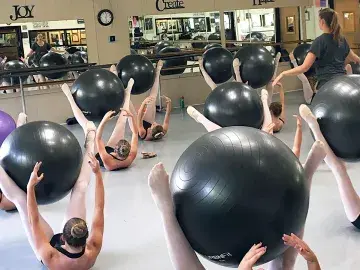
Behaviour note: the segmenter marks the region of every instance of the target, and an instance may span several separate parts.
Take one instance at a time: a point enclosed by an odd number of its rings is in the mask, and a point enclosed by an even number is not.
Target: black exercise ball
[[[232,76],[232,68],[233,56],[231,52],[224,48],[220,47],[216,47],[208,50],[203,54],[203,63],[205,71],[207,72],[214,82],[216,84],[220,84],[228,81]]]
[[[298,233],[303,229],[308,210],[309,198],[303,169],[299,161],[289,148],[281,141],[275,137],[259,130],[247,127],[227,127],[206,134],[197,140],[183,153],[175,166],[171,178],[171,189],[176,209],[176,215],[183,232],[193,249],[207,259],[223,266],[237,267],[252,245],[261,242],[267,247],[267,252],[257,261],[258,265],[269,262],[283,253],[287,248],[283,243],[282,238],[283,234]]]
[[[204,49],[204,47],[208,44],[205,41],[206,41],[206,38],[204,36],[198,35],[199,36],[195,36],[192,40],[197,41],[204,41],[204,42],[193,42],[192,45],[193,49]]]
[[[204,50],[206,51],[212,48],[219,48],[221,47],[222,49],[222,45],[219,43],[209,43],[209,44],[205,46]]]
[[[248,82],[251,87],[255,88],[259,88],[264,86],[269,83],[273,76],[275,70],[275,66],[274,59],[271,54],[267,49],[262,46],[258,45],[253,45],[249,46],[244,46],[236,53],[235,58],[238,58],[241,64],[240,69],[240,73],[241,77],[244,82]]]
[[[176,58],[175,56],[168,56],[172,58],[173,59],[163,60],[164,63],[163,68],[161,71],[161,75],[165,76],[166,75],[172,75],[181,74],[185,71],[186,67],[176,69],[166,70],[165,69],[169,68],[173,68],[179,66],[186,66],[187,64],[187,57],[180,56]],[[168,46],[159,51],[158,55],[164,55],[166,58],[166,54],[170,54],[181,53],[181,49],[180,49],[176,47]]]
[[[211,34],[208,36],[208,39],[209,41],[214,40],[221,40],[221,36],[220,33],[216,32]]]
[[[303,64],[306,57],[311,48],[311,44],[304,43],[306,44],[301,44],[296,47],[293,52],[295,58],[299,66]],[[314,76],[316,72],[315,68],[315,64],[313,64],[311,68],[306,72],[305,73],[306,76]]]
[[[148,91],[153,86],[155,78],[155,69],[152,63],[145,57],[141,55],[128,55],[121,59],[117,66],[118,75],[121,80],[126,87],[129,81],[132,77],[135,82],[132,90],[132,94],[137,95],[142,94]]]
[[[77,51],[79,52],[75,52],[71,57],[71,64],[83,64],[88,63],[88,56],[86,52],[82,51]]]
[[[13,61],[6,62],[6,64],[4,66],[4,70],[7,71],[15,71],[23,69],[27,69],[27,66],[22,61],[16,60],[11,60]],[[4,82],[10,85],[16,85],[20,84],[20,81],[19,77],[3,77],[3,82]],[[21,82],[25,82],[27,80],[28,76],[21,76]]]
[[[351,63],[352,70],[353,74],[360,74],[360,64],[358,63]]]
[[[238,126],[245,126],[257,128],[261,128],[264,118],[262,101],[260,97],[256,91],[252,88],[249,85],[237,82],[229,82],[222,84],[215,88],[206,99],[204,107],[204,116],[221,127]]]
[[[46,54],[40,59],[40,67],[54,67],[59,66],[59,68],[60,68],[68,64],[68,62],[66,58],[62,55],[54,52],[50,52]],[[44,76],[50,79],[58,79],[62,78],[66,76],[68,72],[67,71],[63,71],[61,72],[48,73],[44,74]]]
[[[0,150],[0,159],[1,165],[9,175],[22,190],[26,192],[26,189],[30,175],[36,162],[42,161],[40,173],[44,173],[44,179],[37,185],[35,189],[38,204],[49,204],[58,201],[67,195],[71,190],[76,182],[80,172],[82,163],[82,150],[75,136],[67,129],[61,125],[52,122],[42,121],[37,122],[31,122],[16,129],[6,138]]]
[[[154,54],[158,54],[163,48],[170,46],[172,46],[172,44],[170,42],[166,41],[161,41],[157,43],[154,48],[153,51]]]
[[[333,79],[322,86],[315,96],[311,104],[312,111],[318,120],[321,130],[326,140],[335,154],[340,158],[351,161],[355,161],[360,159],[360,106],[359,102],[360,98],[360,75],[344,75]]]
[[[104,69],[90,69],[79,76],[72,86],[72,93],[75,101],[81,110],[89,113],[93,116],[104,116],[109,110],[118,111],[123,106],[125,93],[124,91],[124,87],[121,81],[116,75],[109,71]]]
[[[252,32],[251,34],[247,34],[245,37],[245,39],[257,39],[259,41],[264,41],[266,40],[266,36],[263,33],[259,32]]]

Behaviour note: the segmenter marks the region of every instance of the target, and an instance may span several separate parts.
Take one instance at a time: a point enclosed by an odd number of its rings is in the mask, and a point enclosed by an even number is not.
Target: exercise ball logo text
[[[156,3],[156,9],[159,11],[161,11],[173,9],[180,9],[185,8],[184,3],[184,1],[180,0],[171,1],[167,0],[157,0]]]
[[[223,254],[212,256],[208,256],[209,261],[210,260],[217,261],[222,261],[226,258],[228,257],[232,257],[232,254],[230,253],[223,253]]]

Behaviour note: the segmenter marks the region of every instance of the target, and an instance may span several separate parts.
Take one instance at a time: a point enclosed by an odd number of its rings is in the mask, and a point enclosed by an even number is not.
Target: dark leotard
[[[143,126],[146,132],[144,136],[142,138],[139,134],[139,138],[142,140],[145,140],[147,136],[148,129],[151,128],[152,124],[144,120],[143,121]]]
[[[352,223],[356,228],[360,230],[360,214],[359,217],[353,222]]]
[[[3,198],[3,194],[0,188],[0,203],[1,203]]]
[[[113,155],[111,154],[115,152],[114,148],[107,146],[105,148],[106,152],[110,155],[115,159],[121,161],[123,161]],[[96,159],[98,160],[101,167],[104,167],[104,165],[99,153],[98,152],[95,156]]]

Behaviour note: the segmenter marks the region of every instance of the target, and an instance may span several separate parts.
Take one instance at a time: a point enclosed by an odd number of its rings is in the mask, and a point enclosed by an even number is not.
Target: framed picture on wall
[[[168,32],[178,32],[178,24],[177,20],[168,20]]]
[[[286,33],[289,34],[294,34],[295,32],[295,16],[287,16],[286,19]]]
[[[153,30],[153,19],[151,18],[145,18],[145,29],[146,31],[150,30]]]
[[[355,32],[355,16],[354,12],[343,12],[343,30],[346,32]]]
[[[156,35],[161,34],[168,31],[168,20],[166,19],[159,19],[157,20],[156,21]]]

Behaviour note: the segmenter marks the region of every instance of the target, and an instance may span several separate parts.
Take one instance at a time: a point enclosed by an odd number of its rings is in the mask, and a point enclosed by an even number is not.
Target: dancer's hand
[[[156,68],[158,72],[160,72],[163,66],[164,62],[161,60],[159,60],[157,64],[157,68]]]
[[[265,128],[264,129],[263,131],[269,134],[273,134],[273,130],[275,126],[275,125],[273,122],[271,123]]]
[[[39,177],[38,174],[39,170],[42,164],[42,162],[37,162],[34,167],[29,180],[27,187],[29,190],[29,188],[33,188],[44,178],[44,174],[42,173]]]
[[[293,115],[293,118],[294,116],[297,120],[297,125],[298,127],[302,127],[302,118],[301,117],[297,115]]]
[[[108,121],[114,118],[116,114],[116,112],[114,111],[111,111],[107,112],[103,118],[103,121],[107,122]]]
[[[127,110],[127,109],[122,108],[120,109],[123,113],[124,112],[123,116],[128,117],[134,118],[132,117],[134,117],[132,113]]]
[[[245,255],[238,268],[238,270],[252,270],[252,268],[262,255],[264,255],[266,252],[267,247],[262,247],[262,243],[260,243],[256,245],[253,245],[246,255]]]
[[[292,61],[296,60],[292,51],[289,55],[291,61]]]
[[[151,96],[147,97],[144,101],[146,105],[149,105],[153,103],[154,101],[155,103],[155,98]]]
[[[273,81],[272,85],[273,87],[277,85],[278,85],[278,84],[282,79],[284,76],[282,72],[278,77],[275,77],[277,78]]]
[[[283,238],[284,244],[291,247],[295,248],[299,253],[301,255],[302,255],[305,260],[309,263],[319,264],[317,258],[315,254],[303,240],[299,238],[294,234],[289,235],[284,235]]]
[[[89,165],[91,168],[94,174],[100,173],[100,167],[99,162],[95,157],[93,153],[90,153],[88,154],[89,158],[89,162],[88,160]]]
[[[165,96],[161,96],[161,99],[162,97],[165,101],[167,105],[168,104],[172,102],[171,99]]]

